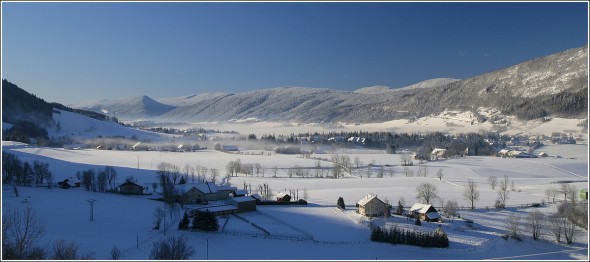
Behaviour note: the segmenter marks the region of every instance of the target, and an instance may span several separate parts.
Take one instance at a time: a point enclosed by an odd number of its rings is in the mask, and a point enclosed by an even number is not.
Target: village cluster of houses
[[[356,206],[358,209],[359,214],[369,217],[383,216],[390,213],[392,208],[389,204],[384,202],[374,195],[368,194],[359,201],[357,202]],[[442,221],[442,217],[433,205],[427,204],[416,203],[410,207],[409,212],[407,216],[414,218],[418,218],[423,221],[438,222]]]

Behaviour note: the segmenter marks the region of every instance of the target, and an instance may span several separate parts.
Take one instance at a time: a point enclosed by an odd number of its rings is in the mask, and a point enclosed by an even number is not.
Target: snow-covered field
[[[166,236],[160,231],[153,231],[153,212],[156,207],[164,207],[161,202],[150,200],[151,196],[133,197],[104,193],[88,192],[80,188],[71,189],[21,188],[19,198],[15,197],[10,187],[4,186],[2,194],[2,210],[17,208],[30,204],[39,215],[46,229],[44,241],[59,239],[74,240],[80,244],[81,251],[94,251],[97,259],[109,259],[111,247],[116,246],[123,251],[121,259],[147,259],[153,242],[169,235],[186,235],[196,252],[192,259],[350,259],[359,260],[386,259],[393,260],[488,259],[497,258],[530,260],[543,259],[588,259],[588,232],[581,231],[574,245],[554,243],[548,235],[541,241],[534,241],[528,236],[521,242],[499,238],[506,232],[505,221],[508,214],[526,215],[530,208],[518,208],[522,205],[546,201],[545,188],[557,186],[556,181],[569,181],[579,189],[588,188],[588,145],[548,145],[538,150],[563,158],[509,159],[490,157],[467,157],[429,162],[423,165],[428,167],[428,177],[406,177],[400,164],[399,156],[381,153],[369,154],[361,150],[344,152],[352,158],[358,157],[366,165],[340,179],[287,177],[288,169],[297,164],[305,168],[314,168],[318,160],[302,158],[296,155],[278,155],[272,152],[246,151],[241,154],[232,154],[209,150],[198,152],[144,152],[85,150],[70,150],[51,148],[40,148],[19,143],[2,141],[3,151],[17,154],[22,161],[38,160],[49,163],[56,182],[75,176],[75,172],[92,168],[101,169],[106,165],[114,166],[118,173],[117,183],[121,184],[125,177],[132,176],[142,185],[148,186],[157,181],[155,171],[159,162],[169,162],[182,167],[187,164],[216,168],[224,175],[227,162],[239,159],[243,163],[260,163],[264,168],[264,175],[230,177],[229,183],[240,188],[248,183],[255,192],[260,184],[267,183],[274,193],[297,189],[301,198],[306,191],[309,206],[257,206],[258,211],[219,219],[221,225],[225,224],[224,233],[181,232],[176,229],[180,216],[180,210],[170,219]],[[463,220],[441,223],[452,243],[449,249],[434,249],[370,242],[368,223],[414,227],[411,221],[398,217],[367,219],[354,212],[356,202],[369,193],[394,204],[403,197],[407,207],[417,201],[415,189],[418,184],[428,182],[436,186],[442,199],[458,201],[459,206],[469,206],[461,194],[468,178],[477,183],[481,196],[475,211],[460,210],[461,217],[473,219],[475,228],[469,228]],[[497,196],[486,181],[489,176],[505,176],[515,181],[515,190],[510,192],[506,210],[491,209]],[[334,207],[338,196],[343,196],[348,209],[343,212]],[[95,221],[89,221],[89,199],[96,199],[94,210]],[[370,162],[375,162],[371,179],[364,175]],[[557,209],[554,203],[541,208],[543,212],[552,213]],[[439,223],[424,223],[421,230],[433,229]],[[375,178],[381,164],[386,171],[383,178]],[[270,236],[251,225],[252,222],[268,231]],[[332,166],[331,162],[321,161],[321,166],[325,169]],[[443,180],[434,177],[439,169],[443,170]],[[329,153],[311,156],[330,159]],[[522,228],[525,235],[530,236],[523,221]],[[409,168],[416,174],[420,164]],[[277,178],[272,178],[275,165],[277,169]],[[440,201],[435,201],[434,206],[440,206]]]

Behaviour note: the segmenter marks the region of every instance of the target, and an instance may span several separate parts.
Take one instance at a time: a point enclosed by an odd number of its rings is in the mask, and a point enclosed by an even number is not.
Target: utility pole
[[[91,206],[90,213],[90,221],[93,221],[94,219],[93,214],[93,210],[94,202],[97,200],[93,199],[89,199],[87,200],[90,204],[90,208]]]
[[[206,244],[207,242],[207,249],[206,256],[206,260],[208,260],[208,248],[209,244],[208,243],[208,238]]]

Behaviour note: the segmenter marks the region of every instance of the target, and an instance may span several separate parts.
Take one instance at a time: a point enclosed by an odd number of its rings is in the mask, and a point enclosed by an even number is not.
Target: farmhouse
[[[130,181],[128,181],[118,186],[119,192],[120,194],[135,195],[142,195],[143,193],[144,187],[141,186],[134,183]]]
[[[419,217],[421,221],[422,220],[427,221],[439,221],[440,217],[440,215],[436,209],[431,205],[416,203],[410,208],[410,211],[413,217]]]
[[[62,189],[68,189],[72,187],[80,187],[80,181],[74,181],[71,177],[70,179],[66,179],[62,181],[57,183]]]
[[[372,195],[368,194],[356,204],[359,214],[370,217],[383,215],[387,212],[389,212],[389,205],[377,198],[377,196]]]
[[[214,183],[210,182],[205,183],[189,184],[176,185],[176,190],[179,195],[178,201],[185,204],[191,204],[202,203],[210,201],[220,200],[224,200],[229,198],[231,193],[235,191],[238,188],[226,186],[219,186]]]
[[[291,196],[285,193],[278,193],[277,196],[277,202],[289,202],[291,200]]]
[[[446,153],[446,149],[436,148],[431,152],[431,160],[438,160],[439,158],[443,158],[444,154]]]

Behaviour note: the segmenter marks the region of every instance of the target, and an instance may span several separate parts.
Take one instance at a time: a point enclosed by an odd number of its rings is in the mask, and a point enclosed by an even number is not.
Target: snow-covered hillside
[[[397,88],[392,88],[385,86],[374,86],[361,88],[354,91],[355,93],[370,94],[378,94],[392,92],[398,90],[411,90],[415,89],[434,88],[443,86],[453,82],[460,81],[460,79],[446,78],[435,78],[433,79],[426,80],[418,83],[403,87]]]
[[[55,109],[53,115],[56,125],[48,129],[48,136],[51,137],[69,136],[75,139],[80,138],[84,138],[111,137],[116,136],[128,138],[135,136],[141,140],[153,140],[158,141],[162,139],[172,137],[153,132],[149,132],[126,127],[114,122],[105,121],[101,121],[82,115],[62,110]]]
[[[194,94],[178,97],[165,98],[157,99],[157,101],[163,104],[170,105],[178,107],[192,105],[200,103],[204,101],[216,100],[222,97],[229,95],[229,94],[218,92],[213,93],[205,93],[196,95]]]
[[[111,108],[98,104],[91,107],[95,111],[107,110],[109,114],[124,119],[149,117],[162,122],[185,122],[226,121],[238,119],[257,119],[261,121],[279,122],[292,121],[304,123],[334,123],[338,122],[361,123],[379,123],[393,120],[422,118],[437,115],[446,110],[469,112],[478,107],[491,108],[500,112],[505,116],[516,116],[523,120],[532,119],[540,119],[546,116],[581,119],[587,115],[588,70],[587,66],[588,46],[583,46],[547,56],[538,58],[509,67],[462,80],[447,78],[432,79],[401,88],[391,88],[383,86],[376,86],[364,88],[351,92],[322,88],[284,87],[258,90],[227,95],[218,93],[163,99],[162,102],[178,105],[174,110],[161,104],[150,109],[144,104],[154,104],[155,101],[144,103],[125,101]]]

